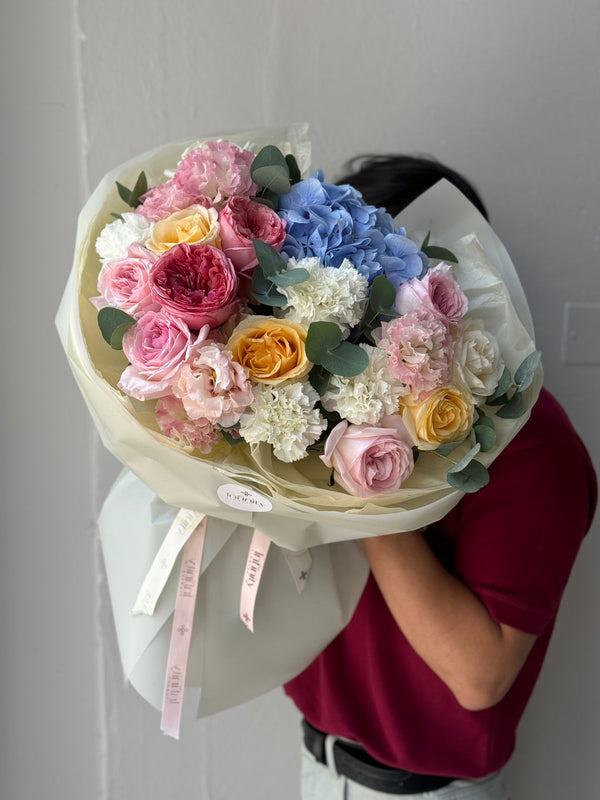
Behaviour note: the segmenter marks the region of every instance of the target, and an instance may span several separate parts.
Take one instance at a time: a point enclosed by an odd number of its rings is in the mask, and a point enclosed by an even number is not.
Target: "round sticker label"
[[[255,491],[238,484],[230,483],[218,486],[217,493],[219,498],[224,504],[237,509],[258,512],[267,512],[272,510],[272,504],[267,497]]]

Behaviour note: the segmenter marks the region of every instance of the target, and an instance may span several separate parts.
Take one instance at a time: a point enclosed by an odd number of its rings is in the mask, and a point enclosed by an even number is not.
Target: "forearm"
[[[417,653],[451,690],[461,705],[474,710],[492,705],[501,698],[513,682],[533,643],[534,637],[499,624],[492,620],[480,599],[463,583],[445,570],[421,535],[416,532],[364,539],[363,544],[374,576],[390,610],[403,634]]]

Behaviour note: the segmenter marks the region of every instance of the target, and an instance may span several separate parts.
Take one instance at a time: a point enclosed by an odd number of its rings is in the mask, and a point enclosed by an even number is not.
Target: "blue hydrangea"
[[[415,243],[407,237],[404,227],[394,230],[391,216],[383,209],[379,209],[365,203],[360,193],[350,185],[339,186],[324,182],[322,170],[317,170],[312,176],[295,184],[288,194],[280,196],[278,213],[287,222],[287,235],[282,251],[285,256],[299,259],[305,257],[318,257],[324,265],[338,267],[347,258],[371,283],[375,277],[383,274],[397,287],[406,280],[421,275],[428,266],[428,260]]]

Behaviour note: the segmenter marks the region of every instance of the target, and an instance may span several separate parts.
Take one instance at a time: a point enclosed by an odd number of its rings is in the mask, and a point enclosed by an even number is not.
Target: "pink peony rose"
[[[344,420],[334,427],[326,440],[324,454],[320,458],[329,467],[333,467],[335,481],[351,494],[360,497],[366,497],[381,493],[396,492],[413,471],[414,463],[412,448],[413,443],[399,416],[394,415],[381,419],[380,426],[375,427],[365,424],[353,425]]]
[[[442,263],[428,271],[423,279],[414,278],[400,285],[396,294],[395,307],[399,313],[406,314],[414,310],[425,309],[446,322],[456,322],[468,312],[468,300],[453,275],[452,268],[449,264]]]
[[[237,196],[229,199],[226,205],[219,214],[222,249],[232,262],[239,273],[251,274],[252,270],[258,262],[252,242],[253,239],[259,239],[272,247],[279,252],[283,245],[286,234],[285,230],[286,224],[276,213],[265,205],[254,201],[244,196]]]
[[[126,332],[123,338],[123,350],[130,363],[121,376],[118,385],[125,393],[140,400],[154,399],[171,393],[171,386],[182,364],[188,356],[192,340],[192,336],[188,327],[183,320],[170,318],[162,312],[148,311],[133,325]],[[207,327],[203,333],[209,332]]]
[[[226,141],[206,142],[203,146],[191,150],[178,165],[173,179],[179,187],[190,195],[204,195],[217,204],[231,195],[243,195],[248,196],[256,193],[257,188],[250,176],[250,167],[255,157],[249,150],[241,149]]]
[[[108,306],[112,306],[120,309],[135,317],[153,308],[158,309],[150,295],[149,274],[150,269],[157,259],[155,255],[144,247],[138,244],[129,245],[126,257],[106,262],[103,266],[98,277],[98,290],[102,296],[90,300],[98,309]]]
[[[232,264],[222,251],[210,245],[182,243],[173,247],[158,259],[150,274],[151,293],[155,301],[161,305],[164,311],[173,316],[180,318],[196,331],[207,323],[211,328],[222,324],[236,310],[238,303],[236,296],[238,287],[238,279]]]
[[[144,202],[135,210],[147,218],[156,221],[164,219],[173,213],[187,208],[191,205],[202,205],[208,209],[211,205],[210,201],[200,193],[191,193],[185,190],[172,179],[151,189],[141,198]]]
[[[378,346],[388,352],[388,365],[392,374],[409,388],[414,401],[418,401],[426,394],[441,386],[447,382],[453,353],[453,345],[448,324],[422,307],[390,322],[383,322],[380,330]]]
[[[187,417],[182,401],[170,394],[156,401],[155,415],[159,426],[164,435],[172,439],[185,450],[197,449],[206,455],[220,441],[220,435],[211,422],[202,418],[191,420]]]
[[[243,367],[232,359],[232,354],[219,344],[204,342],[192,347],[188,361],[181,368],[177,382],[173,385],[173,394],[181,400],[189,418],[193,420],[203,418],[228,428],[236,424],[244,411],[253,399],[251,384]]]

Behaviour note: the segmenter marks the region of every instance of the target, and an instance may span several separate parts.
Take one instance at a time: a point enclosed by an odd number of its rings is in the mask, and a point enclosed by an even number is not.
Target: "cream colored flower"
[[[201,243],[220,247],[218,212],[213,208],[206,208],[201,205],[193,205],[181,211],[177,211],[166,218],[155,222],[150,235],[146,243],[146,247],[159,255],[165,252],[176,245],[183,243],[192,244]]]
[[[246,369],[251,381],[273,384],[296,381],[305,378],[312,366],[306,357],[305,346],[307,332],[305,327],[295,322],[265,316],[256,315],[245,318],[235,329],[227,344],[227,349],[231,351],[234,359]]]
[[[421,450],[432,450],[444,443],[463,440],[472,428],[474,416],[474,401],[471,395],[456,386],[448,385],[434,391],[420,402],[410,405],[401,403],[400,410],[404,424],[409,431],[417,447]]]

